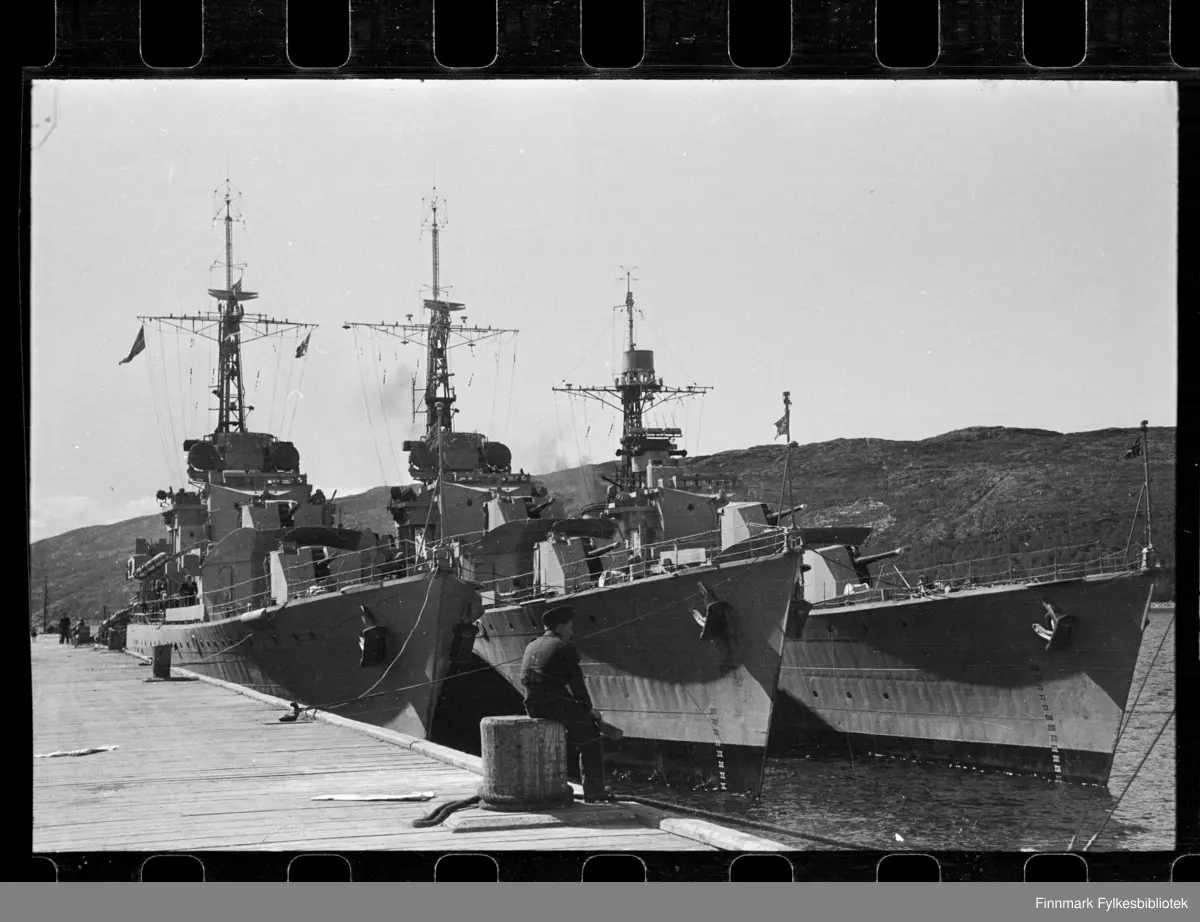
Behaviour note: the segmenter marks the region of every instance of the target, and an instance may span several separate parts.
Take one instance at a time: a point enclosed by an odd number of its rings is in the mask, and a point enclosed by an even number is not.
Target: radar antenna
[[[452,313],[464,310],[466,304],[444,300],[440,269],[440,233],[447,223],[438,214],[446,202],[437,195],[436,186],[426,201],[432,216],[422,225],[432,231],[432,298],[424,299],[423,307],[431,313],[428,324],[411,323],[412,315],[407,315],[409,322],[343,323],[343,329],[366,328],[398,337],[405,344],[411,343],[425,347],[427,362],[424,401],[426,438],[433,445],[441,433],[453,431],[454,404],[457,398],[452,383],[448,352],[456,346],[473,345],[483,340],[509,333],[516,334],[518,330],[465,325],[466,317],[461,315],[459,325],[452,323]]]
[[[222,203],[213,219],[224,223],[223,257],[214,262],[213,268],[224,267],[224,288],[210,288],[207,293],[218,302],[217,311],[186,315],[138,316],[140,321],[153,323],[213,341],[218,345],[217,377],[212,393],[217,399],[217,423],[213,433],[246,432],[246,416],[254,408],[246,405],[242,366],[242,346],[258,339],[294,331],[312,331],[318,325],[276,319],[260,314],[247,313],[241,303],[258,298],[258,293],[244,290],[242,276],[246,263],[235,263],[233,255],[233,224],[242,218],[235,206],[241,197],[227,176],[225,183],[213,193]],[[304,356],[307,340],[297,353],[298,358]],[[238,279],[234,279],[234,269],[238,270]]]
[[[669,401],[703,394],[711,390],[710,386],[692,385],[680,388],[666,386],[663,379],[656,377],[652,351],[636,349],[634,316],[636,308],[632,291],[633,267],[622,267],[627,288],[625,302],[613,310],[626,310],[628,326],[628,347],[624,354],[622,370],[611,385],[579,386],[570,384],[554,387],[554,391],[593,399],[623,414],[623,430],[617,455],[621,460],[617,478],[624,489],[634,489],[646,483],[646,464],[686,456],[686,452],[678,448],[674,439],[682,434],[682,430],[675,428],[645,427],[643,418],[649,410]]]

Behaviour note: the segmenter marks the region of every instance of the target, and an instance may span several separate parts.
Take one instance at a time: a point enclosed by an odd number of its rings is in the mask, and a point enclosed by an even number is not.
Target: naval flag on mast
[[[776,431],[776,439],[780,436],[790,436],[790,392],[784,392],[783,396],[785,408],[785,415],[775,422]]]
[[[306,354],[311,336],[311,330],[302,343],[297,348],[295,356],[297,359],[306,355]]]
[[[1123,459],[1129,459],[1139,457],[1142,452],[1142,441],[1140,436],[1133,444],[1129,450],[1123,455]]]
[[[130,362],[138,354],[145,349],[144,323],[143,324],[127,357],[119,361],[119,364],[124,364]]]

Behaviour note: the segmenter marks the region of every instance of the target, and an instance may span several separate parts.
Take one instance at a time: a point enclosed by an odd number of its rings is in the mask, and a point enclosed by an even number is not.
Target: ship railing
[[[821,608],[839,607],[870,602],[942,597],[976,589],[1039,584],[1135,572],[1140,568],[1140,559],[1131,556],[1123,549],[1093,542],[1017,554],[996,556],[942,564],[904,573],[894,566],[884,567],[869,585],[849,583],[840,595],[808,600]]]
[[[591,588],[614,585],[647,577],[736,562],[743,562],[781,554],[788,548],[791,531],[788,527],[768,526],[764,530],[722,553],[722,532],[716,530],[674,537],[643,545],[636,549],[617,547],[609,553],[587,559],[570,561],[563,565],[561,586],[538,585],[536,572],[528,572],[477,582],[479,589],[491,606],[521,604],[543,598],[565,595]],[[690,561],[669,555],[664,559],[663,551],[704,550],[703,560]],[[605,569],[603,557],[620,562],[618,566]],[[596,538],[596,549],[603,547],[605,541]]]

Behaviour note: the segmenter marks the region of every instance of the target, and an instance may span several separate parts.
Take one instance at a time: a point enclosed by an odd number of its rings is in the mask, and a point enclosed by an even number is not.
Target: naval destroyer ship
[[[730,507],[724,494],[681,490],[669,475],[671,461],[685,455],[675,440],[682,430],[646,426],[646,411],[662,402],[706,391],[705,387],[669,388],[655,371],[653,351],[637,348],[634,337],[634,298],[627,286],[628,343],[621,372],[609,386],[556,388],[620,408],[623,420],[617,477],[612,478],[605,501],[585,506],[576,517],[509,520],[460,552],[462,574],[478,582],[483,613],[475,624],[474,654],[520,691],[520,665],[525,647],[542,632],[540,618],[547,607],[568,603],[576,610],[574,644],[580,652],[584,678],[595,707],[625,734],[620,743],[606,745],[607,762],[650,770],[669,780],[713,785],[725,790],[753,793],[759,791],[787,624],[801,560],[790,530],[775,521],[751,532],[738,506]]]
[[[248,428],[242,360],[243,342],[287,331],[308,332],[296,355],[304,356],[313,326],[245,312],[243,303],[258,297],[234,277],[233,236],[235,192],[227,180],[220,194],[225,233],[223,288],[210,289],[217,311],[190,316],[146,317],[128,361],[144,348],[146,323],[213,340],[218,348],[215,388],[217,423],[212,433],[185,442],[188,488],[158,491],[167,537],[138,540],[126,574],[136,591],[131,605],[114,620],[125,628],[127,649],[148,658],[158,646],[169,645],[175,665],[292,701],[295,708],[321,708],[422,738],[427,737],[456,626],[474,619],[474,593],[437,554],[407,555],[392,537],[338,526],[336,506],[307,481],[295,444]]]
[[[784,651],[772,736],[772,750],[824,749],[846,756],[876,754],[1051,777],[1055,780],[1106,784],[1121,731],[1155,581],[1158,575],[1150,528],[1146,422],[1129,456],[1143,458],[1145,477],[1139,502],[1146,501],[1145,537],[1142,546],[1055,548],[980,561],[963,562],[909,578],[889,561],[900,552],[859,553],[871,532],[870,527],[834,526],[801,529],[805,565],[801,573],[803,600]]]

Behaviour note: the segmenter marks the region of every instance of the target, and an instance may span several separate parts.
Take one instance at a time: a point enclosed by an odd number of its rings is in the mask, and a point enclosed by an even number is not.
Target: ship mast
[[[668,401],[707,393],[712,387],[695,385],[679,388],[666,386],[663,379],[656,377],[653,361],[653,351],[636,349],[634,320],[635,304],[631,286],[633,268],[622,267],[627,289],[624,304],[613,308],[627,312],[628,346],[624,354],[622,371],[611,386],[581,386],[566,384],[552,390],[591,398],[621,412],[623,421],[621,448],[616,452],[621,461],[617,477],[624,489],[634,489],[645,483],[645,466],[648,461],[663,461],[670,457],[684,457],[686,452],[677,448],[673,438],[682,434],[681,429],[645,427],[643,418],[649,410]]]
[[[466,304],[444,300],[440,271],[440,234],[447,222],[439,213],[446,202],[437,196],[436,187],[425,201],[432,216],[421,225],[432,232],[432,298],[423,300],[423,307],[431,313],[428,324],[415,324],[411,322],[412,315],[407,315],[408,322],[354,323],[345,321],[343,329],[366,328],[398,337],[405,344],[412,343],[425,346],[427,357],[424,399],[426,444],[438,449],[440,467],[442,454],[440,447],[442,436],[453,431],[454,404],[456,400],[449,363],[449,350],[457,346],[475,344],[483,340],[509,333],[517,333],[517,329],[465,326],[466,317],[462,316],[458,325],[452,322],[452,313],[464,310]]]
[[[243,290],[241,277],[234,281],[234,269],[243,270],[246,265],[235,263],[233,255],[233,223],[241,219],[235,208],[240,196],[228,178],[216,193],[222,205],[213,219],[224,224],[223,258],[212,265],[224,267],[224,288],[207,290],[218,303],[216,312],[204,312],[192,315],[138,316],[140,321],[153,323],[213,341],[219,346],[215,385],[211,393],[217,398],[217,423],[213,434],[246,432],[246,416],[254,407],[246,405],[242,366],[242,346],[258,339],[294,331],[310,333],[317,325],[270,318],[264,315],[247,313],[241,303],[258,298],[258,293]]]

